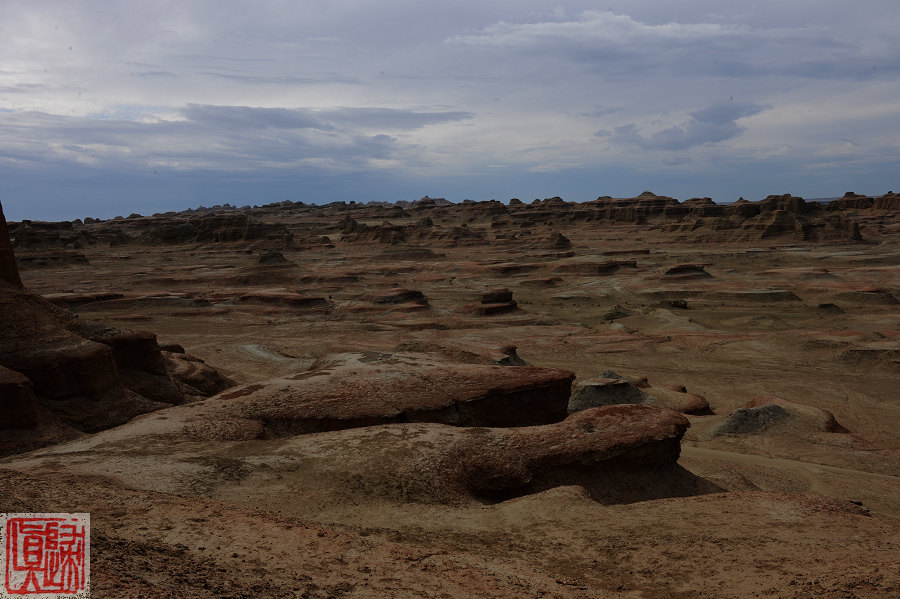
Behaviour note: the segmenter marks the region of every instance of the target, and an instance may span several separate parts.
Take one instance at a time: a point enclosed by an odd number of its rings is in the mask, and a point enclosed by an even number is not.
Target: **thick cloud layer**
[[[895,187],[900,145],[900,6],[892,0],[873,0],[853,5],[837,0],[762,1],[738,6],[711,0],[609,0],[600,11],[590,2],[462,1],[443,5],[399,0],[326,2],[235,1],[127,3],[120,2],[45,0],[5,5],[0,31],[0,197],[10,218],[64,218],[180,208],[223,201],[254,203],[291,199],[307,201],[412,199],[429,193],[456,200],[556,195],[583,201],[603,194],[630,195],[647,188],[676,196],[709,195],[720,201],[788,192],[817,198],[850,190],[878,194]]]

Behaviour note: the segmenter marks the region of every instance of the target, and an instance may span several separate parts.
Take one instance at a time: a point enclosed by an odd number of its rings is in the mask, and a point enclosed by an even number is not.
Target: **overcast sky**
[[[898,0],[756,0],[640,0],[595,2],[367,0],[202,1],[0,0],[0,198],[9,219],[59,219],[151,213],[219,203],[260,204],[287,199],[315,203],[345,200],[413,200],[427,194],[456,201],[560,196],[581,202],[601,195],[634,196],[647,189],[682,199],[706,195],[721,203],[787,192],[809,198],[841,195],[848,190],[877,195],[900,187],[900,8]]]

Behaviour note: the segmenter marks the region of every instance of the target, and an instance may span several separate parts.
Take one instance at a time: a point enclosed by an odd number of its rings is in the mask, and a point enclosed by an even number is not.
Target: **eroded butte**
[[[1,223],[0,256],[0,512],[91,512],[92,591],[99,597],[808,597],[823,598],[888,597],[900,595],[900,403],[900,195],[866,197],[851,193],[825,204],[786,195],[720,206],[703,197],[682,202],[647,192],[637,197],[576,204],[561,200],[451,203],[427,198],[412,203],[231,206],[99,221]]]

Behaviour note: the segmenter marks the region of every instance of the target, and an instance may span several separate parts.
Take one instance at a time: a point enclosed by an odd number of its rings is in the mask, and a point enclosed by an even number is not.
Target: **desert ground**
[[[683,202],[648,193],[579,204],[560,199],[452,204],[431,198],[394,204],[220,206],[174,213],[61,223],[11,222],[0,268],[0,512],[87,512],[91,514],[91,591],[95,597],[542,597],[681,598],[696,597],[867,598],[900,595],[900,195],[846,196],[825,204],[786,195],[721,206],[704,197]]]

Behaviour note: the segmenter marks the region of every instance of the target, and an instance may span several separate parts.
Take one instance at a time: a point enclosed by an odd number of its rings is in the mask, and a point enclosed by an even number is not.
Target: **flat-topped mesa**
[[[867,209],[872,208],[875,202],[874,198],[849,191],[840,198],[829,202],[824,206],[827,211],[852,210]]]
[[[507,206],[501,202],[492,199],[488,201],[468,202],[447,206],[446,210],[457,215],[486,216],[507,214],[508,210]]]
[[[19,288],[23,288],[23,286],[16,263],[4,213],[0,202],[0,281],[7,283]]]
[[[681,205],[676,198],[665,196],[657,196],[648,190],[633,198],[614,198],[607,196],[602,196],[591,202],[587,202],[585,206],[595,211],[597,217],[609,220],[639,224],[644,222],[649,218],[657,216],[679,216],[687,213],[689,209]]]
[[[291,247],[293,243],[293,235],[283,224],[262,222],[240,211],[226,212],[199,215],[186,218],[180,215],[157,217],[147,217],[127,222],[128,228],[135,230],[135,236],[143,243],[156,245],[161,244],[240,242],[250,242],[265,241],[269,247]]]
[[[875,199],[873,207],[876,210],[887,210],[896,211],[900,210],[900,193],[896,193],[890,190],[888,193]]]
[[[761,212],[784,210],[796,214],[803,214],[815,209],[815,206],[805,202],[802,197],[786,194],[782,195],[770,195],[760,202],[759,205]]]
[[[66,221],[58,222],[43,222],[26,220],[14,225],[8,224],[9,231],[13,247],[22,250],[39,250],[80,249],[90,246],[94,243],[79,229],[75,229],[75,223]]]

